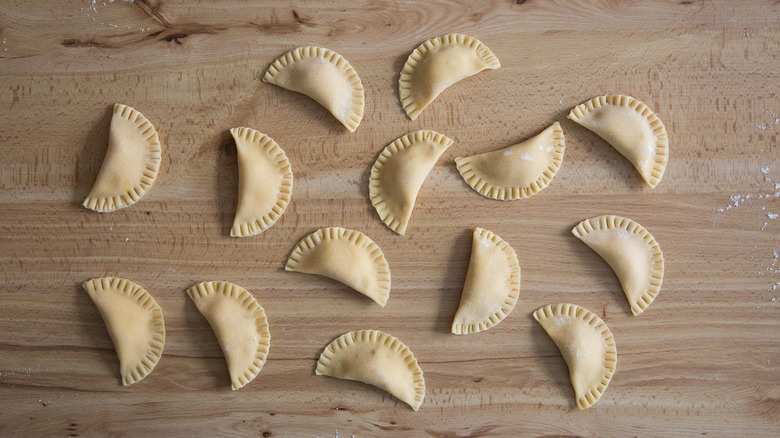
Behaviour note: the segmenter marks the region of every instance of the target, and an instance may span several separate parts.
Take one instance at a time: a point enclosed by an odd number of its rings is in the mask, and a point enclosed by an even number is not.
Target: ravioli
[[[617,355],[615,343],[612,333],[603,321],[589,310],[573,304],[551,304],[536,310],[533,315],[557,346],[568,366],[571,382],[575,392],[576,402],[579,409],[589,408],[598,401],[606,389],[616,369]]]
[[[645,104],[632,97],[623,95],[607,95],[594,98],[572,109],[568,118],[592,131],[605,140],[631,162],[649,186],[654,189],[662,178],[668,161],[669,147],[667,132],[663,123]]]
[[[401,72],[399,80],[399,96],[404,109],[411,120],[415,120],[424,109],[429,105],[448,87],[466,78],[488,69],[496,69],[500,68],[500,62],[491,50],[480,41],[470,36],[459,34],[448,34],[424,42],[414,50],[407,60]]]
[[[413,354],[406,345],[395,337],[377,330],[358,330],[344,334],[329,344],[321,354],[317,364],[316,375],[324,375],[343,379],[360,381],[378,387],[411,406],[416,412],[422,403],[425,395],[425,386],[423,374]]]
[[[165,327],[161,308],[145,289],[130,280],[112,277],[102,277],[83,282],[83,287],[98,309],[110,335],[120,362],[120,373],[123,385],[127,386],[138,382],[143,379],[154,369],[162,354],[165,342]]]
[[[502,149],[466,157],[459,157],[455,159],[458,171],[466,182],[475,190],[486,197],[499,200],[513,200],[530,197],[547,187],[555,176],[559,169],[564,156],[565,144],[564,135],[559,123],[555,123],[537,135],[521,143]]]
[[[662,284],[664,272],[664,261],[663,254],[656,240],[644,227],[630,219],[613,215],[603,215],[582,221],[571,232],[602,257],[612,268],[619,280],[627,298],[633,314],[638,316],[655,300]]]
[[[453,141],[442,134],[429,130],[421,130],[404,135],[387,146],[378,157],[372,168],[369,181],[369,196],[374,207],[382,220],[390,229],[399,234],[405,234],[420,188],[441,155],[452,145]]]
[[[152,124],[140,112],[126,105],[115,103],[109,131],[109,145],[102,165],[92,189],[83,203],[83,206],[97,212],[111,212],[134,204],[141,199],[156,181],[161,161],[162,151],[157,132]]]
[[[288,259],[285,270],[320,275],[339,281],[378,303],[382,307],[386,306],[391,286],[391,279],[389,265],[382,251],[376,243],[363,233],[339,227],[330,227],[320,229],[301,240]]]
[[[487,330],[502,321],[513,309],[518,299],[520,286],[521,272],[516,253],[509,244],[491,231],[477,227],[474,231],[471,257],[459,306],[452,325],[452,334],[468,334]]]
[[[237,210],[230,234],[234,237],[244,237],[259,234],[274,224],[284,212],[290,200],[293,186],[293,175],[289,161],[285,153],[274,140],[262,133],[253,129],[242,127],[229,130],[236,141],[239,169],[239,182]]]
[[[264,310],[247,290],[233,283],[221,281],[202,282],[186,291],[200,312],[207,320],[212,328],[223,351],[228,367],[233,390],[241,389],[258,375],[266,361],[270,345],[270,333],[267,318]]]
[[[354,68],[343,56],[326,48],[307,46],[294,49],[277,58],[269,67],[262,80],[289,90],[307,95],[324,107],[351,132],[355,131],[361,122],[364,112],[364,91],[362,83]]]

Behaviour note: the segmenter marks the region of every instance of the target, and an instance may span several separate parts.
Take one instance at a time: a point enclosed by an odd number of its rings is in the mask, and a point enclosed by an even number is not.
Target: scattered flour
[[[772,111],[764,110],[764,113],[768,114],[771,118],[769,121],[761,123],[755,126],[760,130],[764,130],[768,129],[772,126],[780,124],[780,116]]]
[[[736,18],[737,17],[732,17],[729,21],[731,22],[734,27],[738,29],[742,32],[743,38],[748,38],[756,35],[756,33],[751,31],[750,31],[739,22]]]
[[[106,26],[115,28],[119,28],[120,26],[116,24],[108,22],[105,22],[96,18],[98,14],[98,6],[106,7],[118,0],[109,0],[98,3],[98,0],[90,0],[87,6],[78,8],[92,21],[97,23],[101,26]],[[140,27],[136,29],[143,32],[153,29],[150,27]],[[119,0],[120,3],[133,4],[135,0]],[[135,29],[130,26],[121,26],[125,28],[132,30]]]
[[[769,187],[774,190],[770,192],[762,193],[748,193],[731,195],[730,198],[731,203],[724,207],[716,209],[713,213],[723,213],[729,210],[747,206],[753,211],[761,212],[766,218],[758,223],[763,223],[760,227],[761,231],[765,230],[772,222],[780,218],[780,213],[774,213],[765,205],[758,205],[758,200],[776,199],[780,198],[780,182],[776,183],[772,183],[769,177],[770,170],[770,166],[759,167],[764,183],[769,183]],[[772,279],[773,283],[768,286],[769,291],[775,291],[780,290],[780,281],[777,281],[776,275],[780,275],[780,234],[778,234],[778,240],[775,244],[775,248],[771,250],[771,260],[766,264],[759,267],[757,274],[768,279]],[[780,297],[767,297],[766,299],[772,303],[780,302]],[[717,215],[713,214],[713,226],[714,226]],[[753,255],[749,258],[753,260]]]

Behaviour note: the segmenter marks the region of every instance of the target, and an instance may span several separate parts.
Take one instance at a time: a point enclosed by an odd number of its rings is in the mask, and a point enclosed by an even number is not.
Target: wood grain
[[[778,436],[780,430],[780,270],[780,221],[769,217],[778,212],[780,101],[780,4],[766,1],[651,1],[317,2],[81,1],[0,1],[0,154],[0,435],[140,436],[427,436],[440,437],[544,435],[617,436]],[[144,286],[164,309],[167,333],[165,353],[151,376],[131,387],[120,386],[117,359],[100,315],[79,284],[104,274],[126,277]],[[95,179],[106,150],[111,109],[116,101],[134,106],[156,124],[165,153],[157,184],[137,205],[109,214],[96,214],[80,206]],[[411,347],[423,368],[428,391],[419,412],[364,384],[314,376],[315,361],[324,346],[340,334],[363,327],[390,332]],[[267,311],[273,340],[267,364],[254,382],[233,393],[216,338],[183,291],[203,280],[229,280],[250,289]],[[530,199],[503,203],[482,198],[459,178],[453,157],[505,147],[530,136],[557,120],[562,123],[568,145],[562,168],[549,188]],[[530,312],[552,302],[573,302],[596,312],[614,331],[619,355],[616,374],[600,403],[585,412],[576,410],[564,362]],[[666,122],[672,153],[664,180],[649,191],[627,161],[593,134],[564,119],[572,106],[603,93],[630,94],[647,103]],[[292,202],[278,223],[259,236],[243,239],[227,237],[236,205],[237,155],[228,129],[248,125],[270,135],[286,150],[296,175]],[[392,269],[393,290],[384,310],[334,281],[282,271],[288,254],[300,238],[324,225],[363,230],[383,248]],[[667,270],[660,296],[643,315],[633,317],[610,267],[569,233],[579,220],[607,212],[627,216],[647,227],[662,245]],[[448,333],[465,277],[474,225],[492,230],[515,247],[522,265],[521,297],[511,316],[489,332],[459,338]],[[421,128],[438,130],[455,140],[423,186],[406,237],[396,236],[380,222],[367,197],[367,172],[383,147],[402,134]],[[266,66],[284,51],[305,44],[323,45],[344,55],[359,72],[366,90],[365,121],[350,135],[326,111],[305,97],[260,82]],[[422,40],[459,31],[479,38],[495,52],[503,66],[452,86],[412,123],[398,103],[396,83],[405,58]]]

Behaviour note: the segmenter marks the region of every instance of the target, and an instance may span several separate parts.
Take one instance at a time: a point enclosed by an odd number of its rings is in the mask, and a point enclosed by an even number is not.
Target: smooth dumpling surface
[[[386,147],[373,165],[369,181],[369,195],[372,203],[383,222],[392,230],[401,235],[405,234],[415,203],[419,191],[427,176],[445,150],[451,146],[453,141],[442,134],[429,130],[420,130],[400,137]]]
[[[634,315],[642,313],[656,298],[662,284],[664,272],[664,258],[660,247],[652,235],[641,225],[630,219],[613,215],[603,215],[582,221],[571,232],[602,257],[614,271],[620,282]]]
[[[486,69],[496,69],[500,68],[500,62],[490,49],[478,40],[472,37],[460,34],[448,34],[424,42],[416,48],[408,58],[402,70],[399,81],[399,96],[404,109],[411,120],[415,120],[422,111],[443,91],[450,86],[463,79],[474,75]]]
[[[532,196],[548,186],[559,169],[564,156],[565,144],[564,135],[559,123],[555,123],[534,137],[515,145],[495,151],[455,159],[458,170],[466,182],[475,190],[486,197],[501,200],[515,200]]]
[[[411,350],[402,342],[395,337],[377,330],[358,330],[344,334],[329,344],[320,355],[316,370],[316,375],[324,375],[344,379],[360,381],[381,388],[400,400],[408,404],[417,412],[425,397],[425,385],[422,372]]]
[[[338,281],[365,295],[384,307],[388,299],[391,286],[391,279],[389,265],[382,251],[374,241],[361,232],[338,227],[320,229],[301,240],[289,257],[285,269],[290,271],[321,275]]]
[[[99,212],[111,212],[135,204],[152,186],[158,175],[162,151],[157,132],[152,124],[139,111],[125,105],[115,103],[109,131],[109,145],[102,165],[92,189],[83,204],[86,208]]]
[[[293,186],[293,176],[289,160],[284,152],[274,140],[262,133],[250,128],[241,127],[229,130],[236,141],[239,177],[238,201],[235,219],[230,234],[235,237],[244,237],[258,234],[273,225],[284,212],[290,200]]]
[[[653,189],[661,181],[668,161],[669,149],[667,132],[661,120],[643,103],[632,97],[623,95],[607,95],[594,98],[574,108],[570,113],[568,118],[594,132],[608,142],[632,163],[649,186]]]
[[[165,331],[162,310],[149,293],[137,284],[129,280],[111,277],[93,279],[83,283],[83,287],[97,307],[103,319],[113,343],[120,362],[120,373],[123,385],[127,386],[143,379],[151,372],[160,359],[165,344]]]
[[[533,315],[557,346],[566,362],[569,369],[570,378],[575,394],[577,405],[580,409],[585,409],[595,404],[605,391],[616,368],[617,354],[613,335],[605,323],[589,310],[573,304],[551,304],[536,310]]]
[[[266,360],[270,345],[270,335],[268,322],[264,310],[247,290],[235,284],[221,281],[202,282],[186,291],[202,315],[206,318],[213,330],[223,351],[228,367],[233,390],[239,389],[253,380],[261,370]]]
[[[509,244],[491,231],[477,227],[474,231],[471,257],[465,281],[460,304],[452,325],[452,334],[469,334],[489,329],[503,320],[513,309],[518,299],[520,286],[521,272],[516,253]]]
[[[364,111],[364,91],[361,80],[352,66],[342,55],[325,48],[308,46],[294,49],[277,58],[268,69],[263,80],[289,90],[307,95],[322,105],[352,133],[356,130],[362,119]]]

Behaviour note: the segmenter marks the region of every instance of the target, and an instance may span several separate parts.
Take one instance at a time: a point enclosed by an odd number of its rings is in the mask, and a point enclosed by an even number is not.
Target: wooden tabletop
[[[0,435],[221,436],[225,435],[346,437],[399,436],[447,437],[516,435],[649,436],[780,435],[780,209],[780,96],[780,5],[768,1],[516,2],[343,2],[54,1],[3,0],[0,5],[0,155]],[[102,319],[80,283],[106,274],[128,278],[144,286],[163,308],[167,335],[164,353],[153,373],[136,385],[121,387],[116,354]],[[98,214],[81,207],[105,156],[112,105],[117,102],[134,106],[156,125],[164,151],[159,179],[140,203],[114,213]],[[342,333],[364,327],[395,334],[412,349],[422,367],[428,392],[419,413],[372,386],[313,375],[321,349]],[[268,361],[257,378],[243,389],[231,391],[225,361],[212,331],[184,291],[204,280],[230,280],[250,290],[268,314],[272,339]],[[530,199],[501,203],[478,195],[458,175],[453,158],[508,146],[535,134],[560,120],[568,145],[562,167],[550,187]],[[239,239],[228,237],[238,197],[236,150],[227,130],[246,125],[272,136],[288,154],[296,177],[291,203],[279,222],[259,236]],[[602,317],[614,333],[618,354],[617,370],[605,394],[591,410],[577,410],[563,357],[530,314],[540,306],[558,302],[578,303]],[[648,190],[630,163],[597,136],[565,119],[571,107],[597,95],[629,94],[647,103],[667,125],[671,156],[662,183]],[[322,226],[341,226],[366,232],[384,250],[392,271],[392,293],[385,309],[332,280],[282,270],[297,240]],[[607,213],[627,216],[642,224],[658,239],[667,261],[660,295],[645,313],[634,318],[611,268],[569,232],[582,219]],[[518,253],[522,269],[520,300],[507,319],[487,332],[462,337],[448,333],[464,283],[474,226],[486,227],[508,241]],[[381,223],[367,196],[369,168],[389,141],[416,129],[435,129],[455,140],[423,185],[406,236],[395,235]],[[286,50],[307,44],[325,46],[345,56],[359,73],[366,91],[365,118],[355,134],[348,133],[326,110],[307,98],[260,81],[268,65]],[[424,40],[455,31],[475,36],[493,50],[503,66],[452,85],[414,122],[405,117],[397,95],[397,77],[409,53]]]

